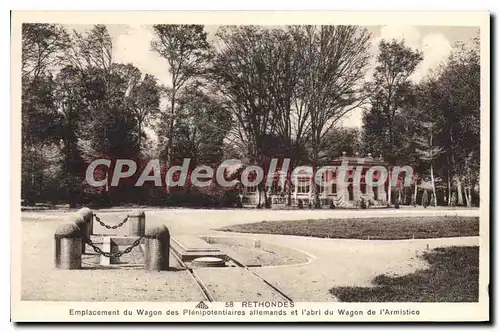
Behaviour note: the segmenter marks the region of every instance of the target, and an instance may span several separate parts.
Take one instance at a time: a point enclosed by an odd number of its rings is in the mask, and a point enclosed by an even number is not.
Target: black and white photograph
[[[12,234],[14,316],[20,320],[103,321],[397,321],[488,320],[489,252],[489,12],[434,15],[430,13],[391,15],[373,11],[366,21],[338,12],[306,15],[262,13],[192,14],[161,13],[95,14],[88,12],[13,13],[12,31],[13,105],[13,140],[17,140],[19,169],[12,181],[17,197],[13,197]]]

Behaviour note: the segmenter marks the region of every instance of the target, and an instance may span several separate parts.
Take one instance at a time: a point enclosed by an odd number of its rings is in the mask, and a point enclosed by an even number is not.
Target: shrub
[[[365,199],[363,198],[362,197],[359,205],[361,208],[362,209],[367,209],[367,205]]]
[[[265,208],[270,209],[272,206],[272,201],[271,197],[267,197],[265,204]]]
[[[336,207],[333,201],[333,200],[334,199],[330,200],[329,204],[329,208],[331,209],[335,209]]]
[[[300,209],[303,209],[304,205],[303,207],[303,202],[300,198],[297,203],[297,207]]]
[[[195,188],[186,188],[188,189],[172,191],[168,194],[166,200],[168,206],[204,207],[214,208],[223,207],[242,207],[241,200],[236,189],[224,190],[217,188],[211,190],[201,191]]]
[[[236,206],[235,207],[239,208],[243,208],[243,203],[240,195],[238,195],[237,198],[236,202]]]

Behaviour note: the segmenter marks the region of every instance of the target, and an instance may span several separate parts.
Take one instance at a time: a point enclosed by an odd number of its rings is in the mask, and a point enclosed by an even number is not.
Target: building
[[[373,158],[370,153],[367,157],[351,156],[347,156],[345,151],[342,156],[331,161],[328,166],[340,167],[343,163],[353,167],[353,170],[345,171],[345,181],[335,181],[338,171],[334,170],[328,170],[323,173],[323,179],[327,185],[320,186],[314,183],[312,176],[312,168],[306,166],[300,168],[309,168],[309,170],[304,169],[302,172],[296,172],[296,178],[295,185],[291,185],[291,191],[289,192],[281,186],[279,180],[281,173],[277,172],[272,186],[266,188],[267,192],[267,197],[271,199],[272,204],[286,204],[289,199],[292,205],[298,205],[300,200],[305,206],[314,201],[313,185],[315,185],[322,205],[330,205],[331,200],[338,207],[346,207],[358,205],[362,199],[371,205],[384,205],[387,201],[387,194],[388,180],[386,180],[384,185],[373,188],[365,180],[365,176],[368,170],[374,166],[381,166],[388,170],[388,163],[381,158]],[[259,197],[259,193],[256,187],[243,187],[241,194],[243,203],[250,204],[257,204]],[[376,170],[373,174],[374,181],[380,176]],[[263,193],[260,193],[262,203],[264,202]],[[356,181],[356,177],[359,177],[359,181]]]

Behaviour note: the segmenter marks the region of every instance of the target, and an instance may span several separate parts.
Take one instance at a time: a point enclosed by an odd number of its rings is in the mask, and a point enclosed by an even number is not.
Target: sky
[[[474,27],[418,26],[402,26],[388,25],[386,26],[367,26],[368,31],[372,33],[371,46],[370,52],[374,55],[372,60],[375,60],[378,50],[378,44],[381,39],[404,39],[407,45],[423,52],[424,59],[420,64],[411,79],[416,82],[427,76],[431,70],[435,69],[446,59],[456,41],[468,42],[478,34],[479,29]],[[145,73],[154,75],[163,84],[169,86],[168,62],[151,49],[150,43],[154,36],[151,26],[143,25],[106,25],[113,40],[113,61],[119,63],[131,63]],[[362,127],[362,109],[356,109],[342,119],[342,124],[347,127]],[[91,28],[91,25],[67,25],[68,30],[74,30],[81,32]],[[209,40],[213,40],[218,26],[205,26]]]

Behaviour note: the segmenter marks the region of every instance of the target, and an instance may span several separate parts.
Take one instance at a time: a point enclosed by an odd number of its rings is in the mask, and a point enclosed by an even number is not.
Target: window
[[[332,185],[332,194],[337,194],[337,185],[338,184],[334,183]]]
[[[310,191],[310,189],[309,182],[300,182],[300,180],[297,184],[296,191],[298,193],[309,193]]]

